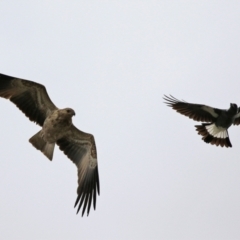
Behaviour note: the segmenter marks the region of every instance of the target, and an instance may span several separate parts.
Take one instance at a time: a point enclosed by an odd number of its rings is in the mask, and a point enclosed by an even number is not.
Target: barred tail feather
[[[230,141],[227,129],[226,129],[219,127],[218,127],[213,123],[207,124],[209,123],[204,123],[201,125],[196,125],[196,131],[197,131],[199,135],[203,136],[202,139],[203,141],[207,143],[211,143],[213,145],[224,147],[224,146],[228,148],[228,147],[232,147],[232,145]]]

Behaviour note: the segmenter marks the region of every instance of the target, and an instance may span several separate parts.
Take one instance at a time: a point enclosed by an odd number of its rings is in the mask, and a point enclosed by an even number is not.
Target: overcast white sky
[[[98,154],[101,196],[97,198],[97,211],[91,210],[89,217],[78,215],[73,207],[76,198],[77,180],[77,168],[57,147],[52,162],[28,143],[28,139],[41,128],[28,120],[10,101],[0,99],[1,114],[0,119],[0,239],[49,240],[85,239],[90,240],[134,239],[193,240],[225,240],[240,239],[240,127],[232,126],[229,131],[233,149],[225,149],[205,144],[195,130],[195,122],[175,112],[163,104],[163,94],[171,94],[177,98],[225,109],[232,103],[240,104],[239,90],[240,86],[240,1],[150,1],[43,1],[0,1],[0,72],[5,74],[38,82],[45,85],[52,100],[59,108],[70,107],[75,110],[74,124],[80,129],[95,136]]]

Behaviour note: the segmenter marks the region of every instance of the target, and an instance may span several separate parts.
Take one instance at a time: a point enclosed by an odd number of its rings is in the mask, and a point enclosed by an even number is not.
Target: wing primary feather
[[[82,217],[84,215],[88,201],[89,195],[89,193],[86,193],[85,196],[83,208],[82,213]]]
[[[80,195],[78,195],[74,205],[74,209],[76,207],[80,199]]]
[[[98,169],[98,165],[96,168],[96,179],[97,177],[96,181],[97,185],[97,190],[99,196],[100,193],[100,189],[99,178]]]
[[[93,196],[93,206],[95,210],[96,207],[96,186],[94,183]]]
[[[83,203],[85,196],[82,192],[81,194],[81,198],[78,208],[77,213],[78,213]]]
[[[88,204],[87,214],[88,216],[90,211],[92,200],[92,190],[90,193],[90,196]]]

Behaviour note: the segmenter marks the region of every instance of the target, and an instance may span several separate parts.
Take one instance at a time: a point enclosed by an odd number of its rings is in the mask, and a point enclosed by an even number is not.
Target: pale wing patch
[[[214,110],[213,108],[207,106],[203,106],[202,109],[210,113],[213,117],[217,118],[218,116],[218,115]]]
[[[84,180],[86,176],[88,168],[89,162],[89,150],[83,157],[81,161],[80,162],[79,167],[78,165],[79,172],[78,177],[79,175],[79,182],[82,182],[80,183],[84,182]]]
[[[79,167],[83,172],[84,170],[84,175],[85,173],[88,169],[88,168],[92,169],[96,168],[97,164],[97,159],[93,158],[91,155],[90,147],[88,147],[87,152],[80,162]]]
[[[82,159],[79,163],[78,167],[79,171],[79,182],[84,182],[84,180],[87,174],[89,174],[88,171],[90,170],[94,170],[96,168],[97,164],[97,159],[93,158],[91,154],[91,146],[89,144],[85,144],[85,147],[87,150],[86,154],[84,155]]]
[[[220,138],[224,139],[229,137],[227,132],[226,129],[221,127],[218,127],[214,124],[210,124],[212,125],[208,125],[207,124],[206,129],[210,135],[211,135],[216,138]]]
[[[239,118],[240,116],[240,112],[234,116],[234,119]]]
[[[93,158],[90,156],[89,168],[93,169],[96,168],[97,164],[97,159],[95,158]]]
[[[97,165],[97,159],[93,157],[91,153],[92,153],[92,147],[93,147],[91,143],[87,140],[75,140],[75,142],[80,144],[80,145],[86,149],[86,153],[82,160],[81,161],[79,166],[80,166],[87,169],[88,167],[94,169]]]

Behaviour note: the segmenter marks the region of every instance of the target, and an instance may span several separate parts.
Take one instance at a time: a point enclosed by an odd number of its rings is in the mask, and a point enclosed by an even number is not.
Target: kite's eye
[[[71,112],[68,108],[67,112],[70,113]]]

